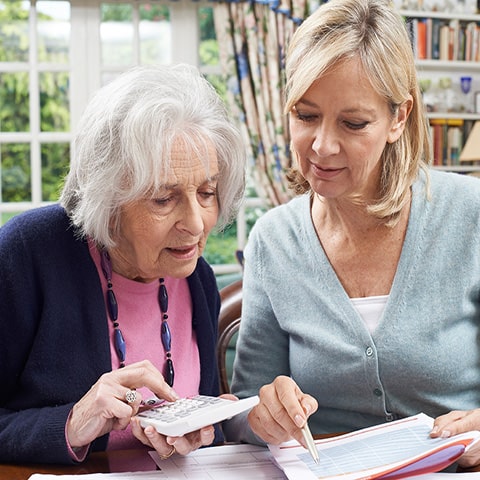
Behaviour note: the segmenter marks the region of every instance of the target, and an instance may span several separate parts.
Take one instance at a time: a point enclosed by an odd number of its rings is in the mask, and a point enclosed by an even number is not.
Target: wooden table
[[[136,450],[122,450],[92,453],[84,463],[77,465],[65,466],[67,465],[28,464],[18,465],[0,464],[0,480],[27,480],[33,473],[66,474],[106,473],[111,472],[144,471],[151,471],[157,468],[155,463],[148,453],[148,449],[140,449]]]

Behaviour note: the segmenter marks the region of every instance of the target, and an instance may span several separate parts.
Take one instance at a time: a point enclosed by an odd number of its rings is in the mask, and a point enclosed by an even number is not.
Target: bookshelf
[[[434,164],[437,168],[463,173],[480,174],[480,161],[460,162],[459,157],[463,147],[476,121],[480,121],[480,14],[472,14],[418,10],[399,10],[405,19],[415,56],[417,69],[431,126],[432,141],[434,152]]]

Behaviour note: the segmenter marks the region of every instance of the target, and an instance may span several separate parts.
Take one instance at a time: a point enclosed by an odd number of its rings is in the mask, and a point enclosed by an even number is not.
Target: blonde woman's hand
[[[278,376],[271,384],[265,385],[259,391],[260,403],[249,412],[248,420],[253,432],[267,443],[278,444],[293,438],[306,447],[304,438],[301,429],[305,424],[309,416],[317,410],[318,404],[315,398],[302,392],[297,385],[289,376]]]
[[[480,430],[480,409],[464,411],[457,410],[450,412],[444,415],[437,417],[434,422],[434,426],[430,435],[433,438],[447,438],[457,434],[473,430]],[[464,468],[470,468],[480,464],[480,445],[476,444],[468,452],[461,457],[458,461],[459,465]]]

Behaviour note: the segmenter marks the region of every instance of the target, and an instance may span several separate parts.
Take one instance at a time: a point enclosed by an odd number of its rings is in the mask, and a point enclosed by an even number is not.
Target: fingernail
[[[306,404],[305,406],[304,404],[304,409],[306,414],[309,415],[312,409],[311,405],[310,404]]]
[[[294,418],[295,424],[300,428],[302,428],[305,422],[305,418],[300,415],[296,415]]]
[[[443,430],[441,434],[441,438],[449,438],[451,436],[451,432],[447,430]]]
[[[172,398],[173,396],[175,400],[178,400],[180,398],[178,394],[172,389],[171,388],[170,392],[172,396]]]
[[[202,438],[206,439],[204,440],[207,441],[211,441],[211,440],[214,436],[214,431],[212,430],[202,430],[201,433]]]
[[[438,426],[434,426],[432,430],[431,429],[431,434],[435,434],[438,433],[439,429]]]

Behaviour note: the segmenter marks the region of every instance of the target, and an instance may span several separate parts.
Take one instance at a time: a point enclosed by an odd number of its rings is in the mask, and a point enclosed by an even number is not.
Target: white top
[[[351,298],[352,304],[364,321],[370,333],[373,333],[378,325],[382,316],[389,296],[387,295],[383,295],[379,296],[374,296],[358,298]]]

